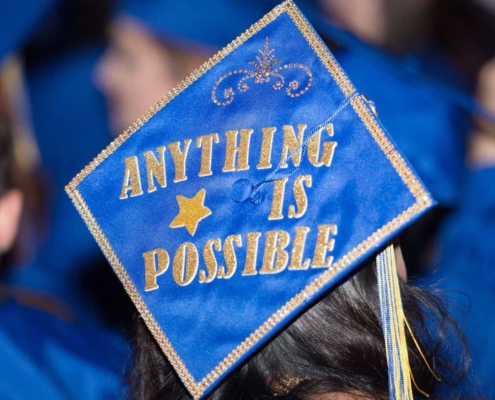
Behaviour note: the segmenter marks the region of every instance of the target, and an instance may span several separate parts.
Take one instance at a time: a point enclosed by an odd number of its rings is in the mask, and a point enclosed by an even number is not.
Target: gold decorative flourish
[[[205,189],[201,189],[194,197],[190,199],[182,196],[175,196],[179,206],[179,213],[170,224],[171,228],[185,227],[191,236],[194,236],[200,221],[212,214],[211,210],[204,205],[204,202],[206,193]]]
[[[240,92],[246,92],[250,87],[248,82],[254,80],[254,84],[263,84],[272,82],[272,88],[276,90],[282,89],[285,85],[285,77],[280,73],[284,70],[295,69],[299,69],[305,72],[308,80],[306,84],[302,89],[298,91],[300,84],[299,80],[292,80],[286,89],[286,94],[290,97],[298,97],[307,92],[311,86],[313,81],[313,75],[309,68],[301,64],[293,63],[275,67],[280,61],[274,54],[275,50],[269,48],[269,38],[266,37],[264,49],[258,50],[262,57],[256,56],[256,61],[248,62],[255,68],[254,70],[242,69],[231,71],[221,76],[214,85],[211,96],[214,103],[220,106],[225,106],[232,103],[235,96],[235,92],[233,88],[229,86],[223,90],[223,95],[224,101],[217,100],[217,92],[219,87],[226,79],[236,75],[242,74],[244,76],[237,82],[237,90]]]
[[[236,362],[272,330],[275,326],[319,291],[347,267],[373,249],[386,238],[393,236],[400,228],[431,205],[432,200],[387,138],[369,109],[359,97],[353,99],[352,104],[355,110],[380,148],[387,157],[416,200],[414,204],[375,232],[317,277],[269,318],[229,354],[203,379],[196,381],[150,312],[112,247],[77,188],[84,178],[88,175],[154,115],[194,82],[247,40],[281,15],[287,13],[347,97],[356,91],[345,74],[292,2],[288,0],[277,7],[193,73],[162,99],[103,151],[66,186],[66,190],[106,257],[109,261],[160,347],[167,357],[185,386],[196,400]]]

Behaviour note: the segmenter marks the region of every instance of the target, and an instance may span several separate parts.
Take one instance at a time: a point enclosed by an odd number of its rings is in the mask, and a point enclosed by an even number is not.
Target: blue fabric
[[[7,0],[3,0],[0,5],[0,61],[7,54],[20,48],[29,37],[35,30],[37,26],[42,20],[53,6],[59,1],[57,0],[17,0],[13,1]]]
[[[383,68],[396,74],[401,75],[413,80],[425,90],[430,91],[444,101],[461,109],[491,121],[495,123],[495,115],[475,100],[471,95],[464,92],[467,87],[462,83],[449,81],[449,77],[456,76],[451,74],[451,68],[447,65],[439,66],[428,61],[438,61],[443,57],[433,57],[429,60],[418,60],[417,55],[412,57],[408,54],[400,59],[392,56],[360,40],[352,34],[331,24],[326,20],[311,6],[302,8],[308,13],[308,17],[320,33],[340,45],[379,65]]]
[[[6,400],[42,399],[59,400],[102,400],[123,398],[124,388],[123,382],[124,370],[128,357],[125,344],[121,338],[101,329],[66,323],[48,314],[24,307],[12,300],[0,305],[0,399]]]
[[[239,0],[183,0],[179,1],[157,0],[123,0],[118,5],[116,14],[131,16],[139,20],[158,36],[166,40],[178,41],[180,43],[195,45],[209,45],[217,47],[222,47],[239,35],[271,9],[271,6],[260,0],[243,1]]]
[[[470,113],[495,121],[494,115],[482,107],[469,95],[463,92],[469,89],[466,83],[437,49],[429,48],[417,54],[408,54],[400,58],[396,58],[360,40],[350,33],[336,27],[325,20],[317,10],[317,6],[313,0],[301,0],[301,5],[316,28],[324,37],[333,41],[345,49],[337,52],[336,56],[359,89],[376,103],[382,121],[407,157],[428,186],[439,203],[447,207],[452,207],[458,204],[464,169],[465,135],[470,127]]]
[[[37,250],[34,262],[30,265],[14,269],[8,279],[11,283],[28,287],[45,292],[64,300],[82,319],[89,318],[87,303],[79,289],[78,275],[83,264],[91,260],[92,255],[97,254],[98,249],[91,236],[73,208],[64,191],[64,186],[72,176],[84,166],[88,159],[93,158],[101,148],[111,141],[103,97],[93,85],[92,76],[95,65],[103,50],[102,46],[94,46],[75,50],[27,71],[27,85],[31,108],[33,125],[42,160],[42,167],[49,184],[49,217],[47,236],[41,243]]]
[[[495,168],[487,168],[469,173],[463,192],[462,204],[448,220],[441,233],[441,256],[437,267],[439,272],[428,278],[439,282],[442,289],[458,292],[458,300],[464,305],[469,302],[469,318],[461,317],[461,323],[467,334],[472,353],[471,371],[485,398],[495,398],[495,344],[492,337],[495,327],[494,311],[495,307]]]
[[[407,162],[403,160],[369,106],[294,6],[289,3],[259,25],[261,30],[223,54],[216,64],[211,63],[187,88],[183,87],[143,125],[142,121],[112,144],[68,186],[68,192],[150,328],[188,389],[196,396],[203,396],[213,389],[227,373],[278,332],[300,312],[353,271],[359,264],[435,203]],[[229,163],[225,163],[228,135],[250,134],[249,167],[229,172]],[[290,269],[281,249],[277,257],[267,252],[270,234],[288,235],[292,247],[297,228],[309,227],[304,247],[299,252],[286,246],[295,267]],[[240,234],[239,245],[232,245],[237,267],[228,279],[217,277],[221,266],[233,265],[228,246],[224,258],[220,248],[209,250],[208,241],[218,238],[222,248],[228,235]],[[259,168],[264,128],[275,127],[273,146],[263,146],[271,156],[271,166]],[[218,140],[212,141],[211,172],[200,173],[201,164],[210,158],[196,137],[218,133]],[[332,266],[314,257],[319,229],[328,242],[334,236],[336,241],[325,248],[325,254],[335,260]],[[304,129],[306,124],[303,143],[288,156],[282,149],[283,138]],[[177,177],[172,155],[177,142],[186,156],[186,178]],[[274,190],[286,178],[286,187],[281,217],[276,211]],[[323,143],[336,151],[326,166],[318,162],[322,155]],[[301,151],[301,163],[283,168],[276,165]],[[260,232],[258,248],[247,251],[248,234]],[[146,171],[146,164],[158,166],[156,174],[165,169],[166,182]],[[298,269],[297,254],[302,260],[312,259],[316,265]],[[254,272],[244,271],[248,257],[256,257]],[[187,246],[188,264],[181,261],[179,249]],[[290,203],[300,215],[287,215]],[[310,179],[305,186],[296,186],[299,178]],[[195,202],[196,206],[185,211],[187,203]],[[320,137],[315,147],[308,141]]]
[[[374,102],[381,120],[392,136],[439,203],[450,208],[458,204],[464,171],[465,134],[468,130],[470,123],[469,116],[450,104],[403,75],[394,74],[373,61],[348,50],[338,50],[335,55],[358,89]]]
[[[439,51],[431,48],[421,53],[407,55],[397,59],[374,47],[361,41],[350,33],[338,28],[324,20],[315,10],[314,4],[310,1],[303,3],[310,19],[325,37],[334,41],[345,48],[336,52],[336,56],[359,90],[375,102],[381,119],[401,149],[417,171],[440,204],[447,207],[452,207],[458,204],[464,170],[465,136],[470,127],[470,114],[474,113],[489,119],[495,119],[492,114],[477,104],[472,97],[461,91],[467,89],[463,83],[460,90],[454,87],[463,80]]]

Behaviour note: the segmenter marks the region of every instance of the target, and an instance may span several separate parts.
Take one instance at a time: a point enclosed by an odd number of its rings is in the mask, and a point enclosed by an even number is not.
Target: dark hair
[[[10,131],[4,119],[0,115],[0,198],[5,195],[8,190],[12,188],[13,182],[13,165],[14,161],[13,148],[13,139]]]
[[[344,394],[359,398],[388,399],[388,377],[386,355],[380,317],[375,265],[372,261],[353,277],[327,295],[297,319],[292,324],[255,354],[250,360],[230,374],[219,387],[205,398],[209,400],[262,400],[266,399],[289,400],[320,400],[319,395]],[[422,352],[433,370],[443,381],[439,384],[429,369],[409,334],[407,338],[411,371],[417,387],[431,396],[440,396],[441,389],[458,384],[467,371],[469,359],[467,348],[462,333],[435,293],[400,282],[405,315]],[[144,324],[140,319],[137,325],[134,367],[130,375],[129,397],[135,400],[190,400],[190,396]],[[455,398],[451,392],[448,398]]]

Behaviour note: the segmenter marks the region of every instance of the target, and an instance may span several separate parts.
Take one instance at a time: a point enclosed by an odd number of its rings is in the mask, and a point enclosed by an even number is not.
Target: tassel
[[[399,282],[397,272],[394,247],[391,242],[385,250],[378,255],[376,260],[377,270],[378,287],[380,302],[382,325],[384,334],[388,367],[389,395],[390,400],[414,400],[411,379],[411,372],[408,355],[408,350],[406,341],[405,324],[405,320],[400,293]]]

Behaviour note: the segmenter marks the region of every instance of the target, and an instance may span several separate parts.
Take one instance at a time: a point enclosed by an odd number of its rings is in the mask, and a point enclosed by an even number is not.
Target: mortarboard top
[[[391,141],[365,98],[361,96],[302,14],[290,0],[279,5],[183,81],[104,150],[65,188],[165,354],[194,398],[204,397],[231,371],[323,294],[335,287],[361,263],[434,204],[433,199]]]
[[[2,28],[0,34],[0,60],[4,58],[8,53],[17,49],[23,45],[35,28],[37,24],[39,24],[50,8],[54,6],[58,0],[16,0],[14,1],[4,1],[0,9],[0,25]]]

